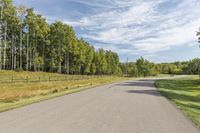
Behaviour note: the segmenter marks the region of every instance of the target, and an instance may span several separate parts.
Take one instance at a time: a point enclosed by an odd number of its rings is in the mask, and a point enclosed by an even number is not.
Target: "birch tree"
[[[96,50],[90,43],[86,41],[82,38],[78,38],[73,27],[69,25],[62,22],[57,21],[49,25],[46,20],[42,15],[35,13],[33,8],[27,8],[22,5],[17,7],[12,4],[12,0],[0,0],[0,65],[0,69],[12,70],[16,70],[37,71],[42,71],[63,73],[70,74],[116,74],[120,71],[119,68],[119,58],[117,54],[111,51],[107,51],[103,49]]]
[[[23,63],[22,61],[23,57],[22,53],[23,51],[22,47],[23,49],[23,43],[22,45],[23,41],[23,22],[26,12],[26,7],[22,5],[20,5],[17,10],[18,12],[18,13],[20,20],[20,57],[19,66],[21,70],[23,66],[22,62]]]

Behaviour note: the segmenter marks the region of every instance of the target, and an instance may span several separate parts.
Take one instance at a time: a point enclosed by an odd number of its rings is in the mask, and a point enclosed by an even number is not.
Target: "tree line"
[[[71,74],[120,74],[121,70],[119,66],[119,59],[118,54],[114,52],[101,49],[97,50],[82,38],[77,38],[73,27],[67,24],[57,21],[53,23],[48,24],[45,18],[41,15],[34,12],[33,8],[27,8],[23,6],[17,7],[13,5],[12,0],[1,0],[0,3],[0,66],[0,70],[17,70],[38,71],[55,72]]]
[[[34,12],[33,8],[27,8],[23,6],[19,6],[17,7],[13,5],[12,0],[0,0],[0,70],[16,70],[39,71],[54,72],[70,74],[121,74],[138,77],[141,76],[153,76],[161,73],[166,74],[200,74],[200,59],[198,58],[194,59],[190,61],[181,62],[165,63],[154,63],[147,60],[141,57],[135,62],[124,63],[120,63],[118,54],[112,51],[102,49],[94,50],[96,49],[82,38],[77,38],[73,27],[67,24],[57,21],[53,23],[49,24],[43,16]],[[200,43],[200,29],[197,34]]]
[[[137,77],[144,76],[154,76],[158,74],[199,74],[200,76],[200,58],[196,58],[189,61],[184,61],[180,62],[180,61],[169,63],[154,63],[144,59],[143,57],[140,58],[135,61],[137,62],[120,63],[120,67],[124,75]],[[197,33],[198,41],[200,44],[200,28],[198,32]]]
[[[185,74],[200,74],[200,58],[196,58],[189,61],[185,61],[181,62],[180,61],[169,63],[156,63],[150,62],[141,57],[136,62],[120,63],[120,68],[121,66],[122,73],[128,76],[139,77],[144,76],[154,76],[158,74],[170,74],[174,75]]]

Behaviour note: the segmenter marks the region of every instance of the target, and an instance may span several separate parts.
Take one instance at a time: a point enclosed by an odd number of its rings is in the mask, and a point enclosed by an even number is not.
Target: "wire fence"
[[[48,82],[63,81],[78,80],[94,79],[95,78],[105,77],[105,76],[87,75],[69,75],[65,76],[26,76],[22,77],[12,76],[0,76],[0,83],[16,83],[21,82],[25,83],[34,82]]]

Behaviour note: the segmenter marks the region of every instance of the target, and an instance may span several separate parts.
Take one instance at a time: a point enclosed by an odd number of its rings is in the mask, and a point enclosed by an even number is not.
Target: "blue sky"
[[[188,60],[196,57],[200,57],[200,49],[197,41],[196,32],[200,26],[200,0],[14,0],[14,4],[18,5],[22,4],[28,7],[33,7],[37,13],[39,13],[46,17],[49,23],[53,22],[57,20],[67,23],[73,26],[78,36],[83,38],[89,42],[97,48],[102,48],[114,51],[118,53],[122,62],[127,60],[131,61],[135,61],[138,57],[142,56],[145,58],[155,62],[170,62],[180,60]]]

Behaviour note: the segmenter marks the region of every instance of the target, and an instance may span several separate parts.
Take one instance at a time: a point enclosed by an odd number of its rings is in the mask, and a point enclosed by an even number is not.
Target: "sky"
[[[96,48],[103,48],[107,50],[111,50],[118,53],[121,62],[133,61],[142,56],[150,61],[159,62],[168,62],[189,60],[193,58],[200,57],[200,50],[196,34],[200,26],[200,0],[14,0],[14,5],[24,5],[28,7],[33,7],[37,13],[41,14],[46,18],[49,23],[55,22],[55,20],[64,22],[73,26],[78,38],[83,38]]]

